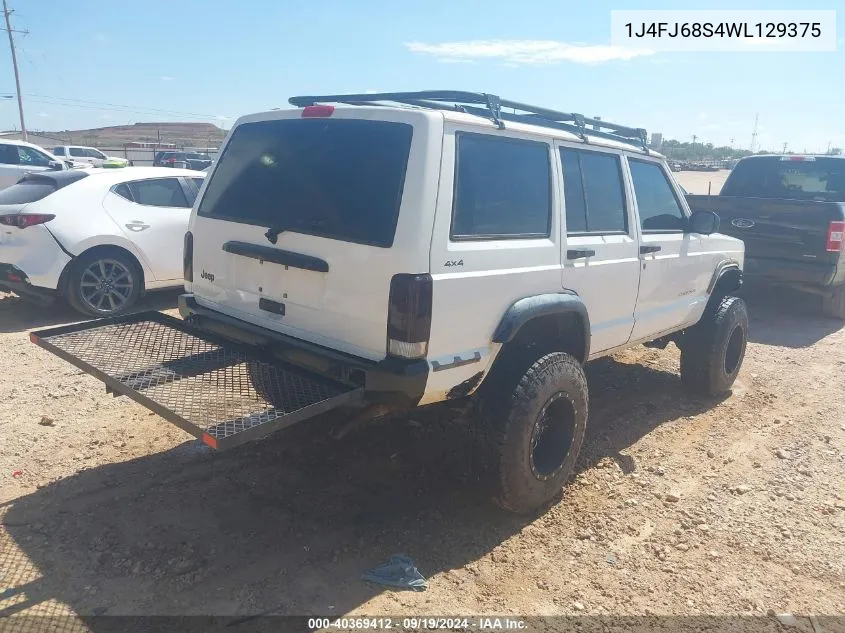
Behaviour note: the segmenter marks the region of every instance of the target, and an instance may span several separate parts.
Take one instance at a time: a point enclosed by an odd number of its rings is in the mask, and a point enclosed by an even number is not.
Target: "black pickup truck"
[[[746,248],[744,277],[748,280],[792,287],[822,295],[823,311],[828,316],[845,319],[845,163],[845,157],[836,156],[782,155],[759,155],[744,158],[735,166],[718,196],[686,195],[692,211],[713,211],[721,218],[720,232],[743,240]]]

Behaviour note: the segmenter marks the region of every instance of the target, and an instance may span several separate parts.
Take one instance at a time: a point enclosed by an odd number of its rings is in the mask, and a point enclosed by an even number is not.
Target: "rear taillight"
[[[333,114],[335,107],[330,105],[311,105],[303,108],[301,118],[316,118],[329,117]]]
[[[829,225],[828,235],[827,233],[826,251],[831,252],[841,252],[843,249],[843,243],[845,243],[842,236],[845,236],[845,222],[841,221],[831,221]]]
[[[423,358],[427,355],[432,313],[432,277],[428,274],[397,274],[391,278],[388,312],[387,341],[387,353],[392,356],[412,359]]]
[[[48,214],[29,214],[22,213],[18,214],[0,216],[0,224],[8,226],[12,226],[20,229],[24,229],[35,225],[42,224],[54,219],[56,215]]]
[[[183,262],[183,273],[184,281],[189,282],[193,282],[193,238],[192,234],[189,230],[184,237]]]

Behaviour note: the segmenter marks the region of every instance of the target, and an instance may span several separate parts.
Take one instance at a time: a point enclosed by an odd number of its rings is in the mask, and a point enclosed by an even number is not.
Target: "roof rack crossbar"
[[[500,129],[504,127],[504,121],[519,122],[565,130],[574,133],[586,142],[590,136],[630,143],[634,141],[641,145],[643,150],[648,152],[647,133],[645,129],[625,126],[575,113],[567,113],[501,98],[493,94],[446,90],[429,90],[427,91],[297,96],[289,98],[289,103],[294,106],[303,107],[322,102],[375,106],[390,102],[437,110],[465,112],[492,120]],[[512,109],[513,113],[507,113],[504,109]]]

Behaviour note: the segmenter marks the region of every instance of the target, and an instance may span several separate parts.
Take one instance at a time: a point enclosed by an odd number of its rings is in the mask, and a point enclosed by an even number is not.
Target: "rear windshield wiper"
[[[270,227],[264,234],[265,236],[271,244],[276,244],[279,234],[288,230],[288,227],[282,226],[278,226],[274,227]]]

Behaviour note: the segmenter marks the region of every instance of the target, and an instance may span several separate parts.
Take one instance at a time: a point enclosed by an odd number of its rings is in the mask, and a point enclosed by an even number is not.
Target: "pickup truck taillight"
[[[829,225],[828,235],[827,233],[826,251],[831,252],[841,252],[845,243],[845,221],[831,221]]]
[[[183,273],[184,281],[189,282],[193,282],[193,237],[191,232],[187,231],[184,237],[183,262]]]
[[[411,359],[423,358],[427,355],[432,313],[432,296],[433,288],[432,279],[429,274],[397,274],[391,278],[388,312],[387,337],[387,353],[392,356]]]

